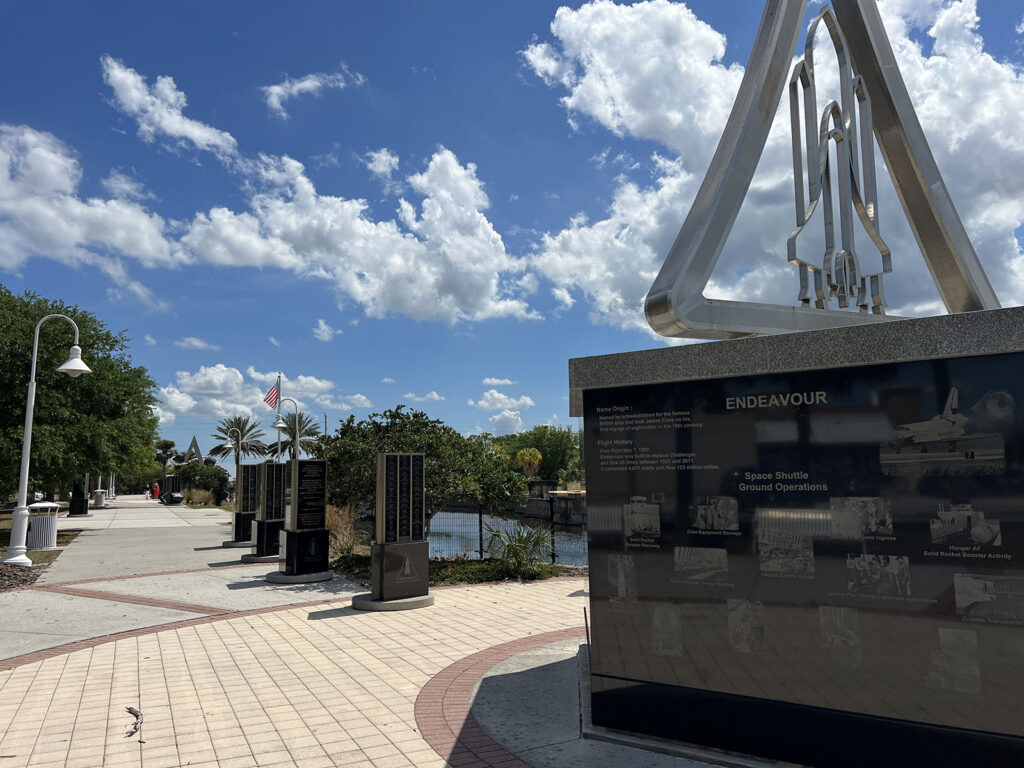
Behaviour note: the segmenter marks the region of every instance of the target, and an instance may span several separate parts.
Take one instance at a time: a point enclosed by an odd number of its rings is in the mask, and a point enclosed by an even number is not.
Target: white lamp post
[[[293,437],[293,448],[294,458],[299,458],[299,450],[298,441],[299,437],[298,408],[297,402],[291,398],[280,398],[280,402],[287,401],[292,402],[295,413],[295,433]],[[272,426],[279,432],[288,428],[286,423],[280,415]]]
[[[237,433],[238,437],[234,452],[236,469],[235,476],[235,491],[234,508],[237,513],[239,510],[239,479],[240,457],[242,435],[239,429],[235,428],[229,428],[227,432],[229,439],[232,432]]]
[[[27,400],[17,505],[13,512],[10,542],[7,555],[2,562],[6,564],[31,567],[32,562],[26,555],[26,542],[29,513],[27,505],[27,492],[36,383],[35,379],[40,326],[46,321],[52,318],[60,318],[67,321],[74,329],[74,343],[70,349],[69,358],[57,370],[67,374],[73,378],[92,371],[81,359],[81,349],[78,345],[79,339],[79,329],[72,319],[62,314],[51,314],[42,318],[35,327],[30,377]]]

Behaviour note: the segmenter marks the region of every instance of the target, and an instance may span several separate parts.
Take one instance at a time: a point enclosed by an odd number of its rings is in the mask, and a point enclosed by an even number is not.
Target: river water
[[[429,544],[431,557],[480,559],[482,529],[484,547],[488,538],[487,526],[499,530],[508,530],[516,521],[532,526],[540,525],[546,527],[550,525],[547,520],[515,517],[502,517],[483,514],[481,528],[479,512],[462,512],[440,511],[432,519],[430,525]],[[554,537],[557,564],[583,566],[587,565],[587,546],[586,529],[581,526],[555,525]],[[550,551],[546,557],[550,562]]]

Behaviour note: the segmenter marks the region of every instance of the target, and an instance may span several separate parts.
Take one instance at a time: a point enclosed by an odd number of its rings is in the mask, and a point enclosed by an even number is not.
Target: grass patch
[[[496,560],[432,559],[429,564],[429,585],[488,583],[508,580],[503,562]],[[342,554],[334,562],[334,571],[357,581],[370,582],[370,556],[365,554]],[[568,566],[538,563],[534,572],[527,580],[539,579],[541,580],[564,575],[585,575],[585,569]]]

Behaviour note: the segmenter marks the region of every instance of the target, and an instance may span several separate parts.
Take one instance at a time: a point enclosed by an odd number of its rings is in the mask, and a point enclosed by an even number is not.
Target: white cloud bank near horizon
[[[173,424],[179,415],[215,420],[236,416],[267,418],[273,411],[263,400],[266,391],[277,382],[278,372],[260,372],[250,365],[244,373],[235,367],[218,363],[211,366],[201,366],[195,372],[176,371],[174,383],[159,389],[157,411],[162,424]],[[364,394],[338,395],[333,381],[308,375],[299,375],[293,379],[281,375],[281,396],[294,398],[300,411],[350,411],[356,408],[373,408],[373,403]],[[281,407],[284,412],[288,411],[290,402]]]

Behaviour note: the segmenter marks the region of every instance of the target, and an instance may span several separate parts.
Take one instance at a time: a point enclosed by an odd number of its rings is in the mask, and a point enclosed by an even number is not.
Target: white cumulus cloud
[[[415,402],[437,402],[444,401],[445,397],[439,394],[435,391],[431,391],[426,394],[421,396],[411,392],[406,393],[403,397],[404,399]]]
[[[284,101],[303,95],[319,96],[322,91],[333,89],[339,90],[351,85],[360,85],[366,80],[361,74],[351,72],[343,64],[340,71],[335,73],[313,73],[297,78],[286,77],[281,83],[261,87],[268,108],[282,119],[288,119],[289,115],[284,107]]]
[[[393,173],[398,169],[399,163],[399,156],[386,148],[382,148],[367,153],[363,160],[367,168],[376,176],[389,180],[391,179]]]
[[[148,191],[143,184],[133,177],[114,169],[100,182],[105,190],[114,198],[120,200],[139,201],[156,198],[152,192]]]
[[[185,260],[167,237],[167,225],[161,217],[148,211],[136,201],[125,199],[81,198],[77,192],[83,174],[75,153],[55,136],[29,127],[0,124],[0,270],[14,272],[29,258],[44,257],[72,267],[91,267],[99,270],[109,278],[113,286],[158,309],[164,306],[147,287],[130,275],[124,259],[132,259],[147,267],[172,266]]]
[[[343,333],[340,329],[335,329],[329,325],[321,318],[318,318],[317,326],[312,329],[314,337],[323,342],[328,342],[332,340],[335,335]]]
[[[268,340],[272,345],[276,347],[280,347],[281,345],[280,341],[278,340],[273,336],[268,336]]]
[[[508,386],[513,385],[517,382],[506,378],[501,378],[487,377],[482,380],[482,384],[485,386]]]
[[[220,347],[197,337],[191,336],[187,336],[173,342],[173,344],[184,349],[197,350],[219,350]]]
[[[395,379],[391,377],[385,377],[380,381],[383,383],[391,383],[389,384],[397,383]]]
[[[522,396],[518,398],[511,397],[494,389],[490,389],[483,394],[480,399],[476,401],[469,399],[467,405],[486,411],[499,411],[533,407],[536,403],[528,396]]]
[[[151,87],[144,77],[118,59],[106,55],[101,58],[104,80],[113,92],[115,104],[119,110],[136,121],[139,135],[145,142],[152,142],[159,136],[165,136],[177,144],[211,152],[223,158],[233,157],[237,152],[237,142],[230,134],[183,115],[188,99],[170,76],[160,75]]]
[[[573,9],[559,8],[551,25],[551,40],[534,42],[522,53],[528,66],[559,94],[571,126],[587,121],[617,136],[656,141],[665,149],[651,155],[656,177],[647,185],[619,177],[604,214],[594,218],[575,216],[562,230],[544,235],[531,266],[554,284],[553,295],[566,308],[581,297],[590,305],[592,321],[650,333],[643,315],[643,299],[670,248],[706,170],[729,113],[744,69],[724,62],[726,39],[684,5],[655,0],[627,5],[597,0]],[[1024,142],[1005,128],[1024,119],[1024,73],[986,52],[980,35],[976,0],[890,0],[880,5],[897,59],[935,156],[973,242],[1004,304],[1024,301],[1024,257],[1016,233],[1024,221]],[[795,225],[788,106],[784,98],[744,205],[705,294],[721,298],[795,304],[797,287],[795,270],[785,259],[785,242]],[[930,312],[937,295],[879,155],[881,232],[894,252],[895,272],[885,283],[892,314]],[[819,106],[836,97],[835,56],[818,36]],[[870,273],[879,267],[861,236],[862,269]],[[923,31],[935,40],[930,51],[910,37]]]
[[[523,421],[519,412],[510,410],[504,410],[488,418],[491,427],[492,433],[498,436],[517,433],[523,431]]]

